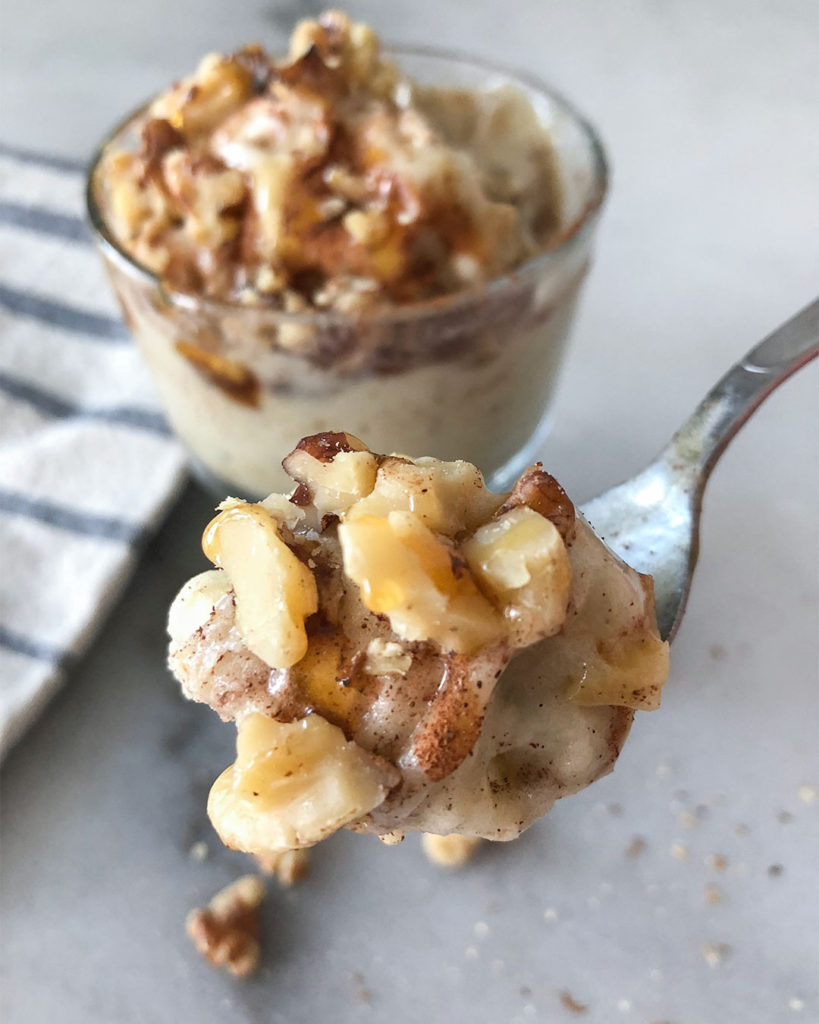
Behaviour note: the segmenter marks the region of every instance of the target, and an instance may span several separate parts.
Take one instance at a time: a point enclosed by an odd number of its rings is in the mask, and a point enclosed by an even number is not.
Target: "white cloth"
[[[85,650],[129,576],[142,544],[157,526],[184,479],[184,456],[159,413],[151,381],[121,320],[100,261],[83,221],[83,171],[68,161],[38,157],[0,146],[0,755],[16,740],[56,689],[70,663]]]

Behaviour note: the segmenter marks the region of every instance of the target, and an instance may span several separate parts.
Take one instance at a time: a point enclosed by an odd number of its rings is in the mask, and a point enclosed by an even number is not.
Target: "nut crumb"
[[[784,868],[782,864],[776,864],[769,865],[767,873],[771,877],[777,877],[781,876],[784,872]]]
[[[437,835],[426,832],[422,837],[422,847],[425,854],[431,862],[442,867],[455,868],[464,866],[468,861],[472,859],[481,843],[481,839],[457,834],[445,835]]]
[[[263,874],[274,877],[283,885],[289,887],[301,881],[308,874],[310,853],[308,849],[296,849],[277,852],[257,854],[252,857]]]
[[[737,823],[734,827],[734,833],[738,836],[747,836],[750,832],[750,828],[746,824],[742,823]]]
[[[406,675],[412,664],[412,655],[399,643],[381,638],[375,638],[369,642],[363,666],[364,672],[371,675],[376,675],[393,673],[401,675]]]
[[[560,991],[560,1001],[563,1006],[571,1012],[578,1015],[585,1014],[588,1010],[588,1005],[579,1002],[566,990]]]
[[[805,1004],[803,1000],[797,997],[792,997],[788,1003],[789,1009],[794,1012],[799,1012],[804,1009]]]
[[[635,858],[644,852],[646,848],[646,842],[644,838],[640,836],[634,836],[631,840],[625,851],[625,856],[629,858]]]
[[[819,793],[816,786],[810,785],[801,785],[798,790],[798,798],[804,803],[808,805],[813,804],[816,800]]]
[[[257,875],[245,875],[216,894],[206,908],[195,908],[188,914],[185,925],[187,934],[200,954],[215,968],[224,968],[238,978],[247,977],[258,968],[260,952],[259,937],[260,929],[259,906],[265,895],[265,885]]]
[[[732,955],[732,950],[731,945],[724,943],[707,944],[702,947],[702,954],[707,964],[712,968],[716,968]]]
[[[369,1005],[372,1001],[372,993],[366,984],[366,979],[360,971],[353,972],[352,978],[355,988],[355,996],[358,1001]]]
[[[719,905],[722,901],[722,892],[718,887],[710,884],[707,884],[704,888],[704,898],[706,903],[710,905]]]
[[[678,816],[678,823],[682,828],[689,829],[695,828],[697,824],[697,819],[695,815],[689,811],[683,811]]]
[[[715,871],[722,872],[726,870],[729,864],[727,857],[721,854],[710,854],[705,858],[705,862],[708,867]]]
[[[676,842],[672,844],[670,850],[671,856],[679,860],[683,860],[689,857],[689,851],[687,847],[680,843]]]
[[[777,814],[777,819],[780,823],[785,824],[792,822],[793,816],[789,811],[783,810]]]

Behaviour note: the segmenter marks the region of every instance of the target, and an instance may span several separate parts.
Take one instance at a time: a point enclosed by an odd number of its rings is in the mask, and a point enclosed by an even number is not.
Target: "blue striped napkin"
[[[150,380],[120,318],[101,265],[83,221],[83,171],[78,163],[30,154],[0,145],[0,680],[0,755],[22,733],[57,687],[68,665],[86,648],[131,571],[142,542],[156,528],[184,480],[184,457],[160,413]]]

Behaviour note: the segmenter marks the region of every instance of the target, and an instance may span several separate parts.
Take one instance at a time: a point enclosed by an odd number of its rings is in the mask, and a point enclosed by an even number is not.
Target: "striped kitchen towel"
[[[68,665],[85,650],[130,573],[142,542],[156,528],[184,479],[184,458],[158,410],[151,382],[121,320],[101,265],[83,221],[83,172],[80,163],[38,156],[0,145],[0,755],[22,733],[57,687]]]

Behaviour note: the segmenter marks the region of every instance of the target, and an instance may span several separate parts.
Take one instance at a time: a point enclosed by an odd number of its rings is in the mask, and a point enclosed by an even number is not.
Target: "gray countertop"
[[[191,485],[146,553],[126,594],[53,704],[6,761],[2,808],[2,959],[6,1024],[148,1022],[549,1021],[700,1023],[819,1020],[817,981],[817,735],[817,370],[814,365],[777,391],[732,445],[708,487],[700,565],[661,711],[640,717],[614,774],[560,806],[515,844],[488,847],[460,874],[429,866],[412,838],[396,849],[345,833],[314,852],[311,878],[288,892],[273,886],[265,910],[264,966],[255,980],[241,984],[200,962],[183,934],[185,913],[247,867],[245,858],[220,848],[203,812],[208,784],[231,756],[233,730],[179,697],[164,667],[164,617],[176,588],[204,563],[197,542],[211,503]],[[812,0],[653,0],[492,3],[364,2],[351,9],[391,39],[456,46],[539,72],[593,114],[611,151],[614,185],[544,460],[580,501],[640,468],[735,357],[814,296],[819,275],[819,142],[816,131],[819,20]],[[210,50],[258,37],[277,44],[306,5],[143,0],[138,4],[4,0],[0,140],[84,157],[110,121]],[[204,862],[188,855],[199,840],[209,845]],[[564,993],[588,1008],[582,1017],[568,1007]]]

